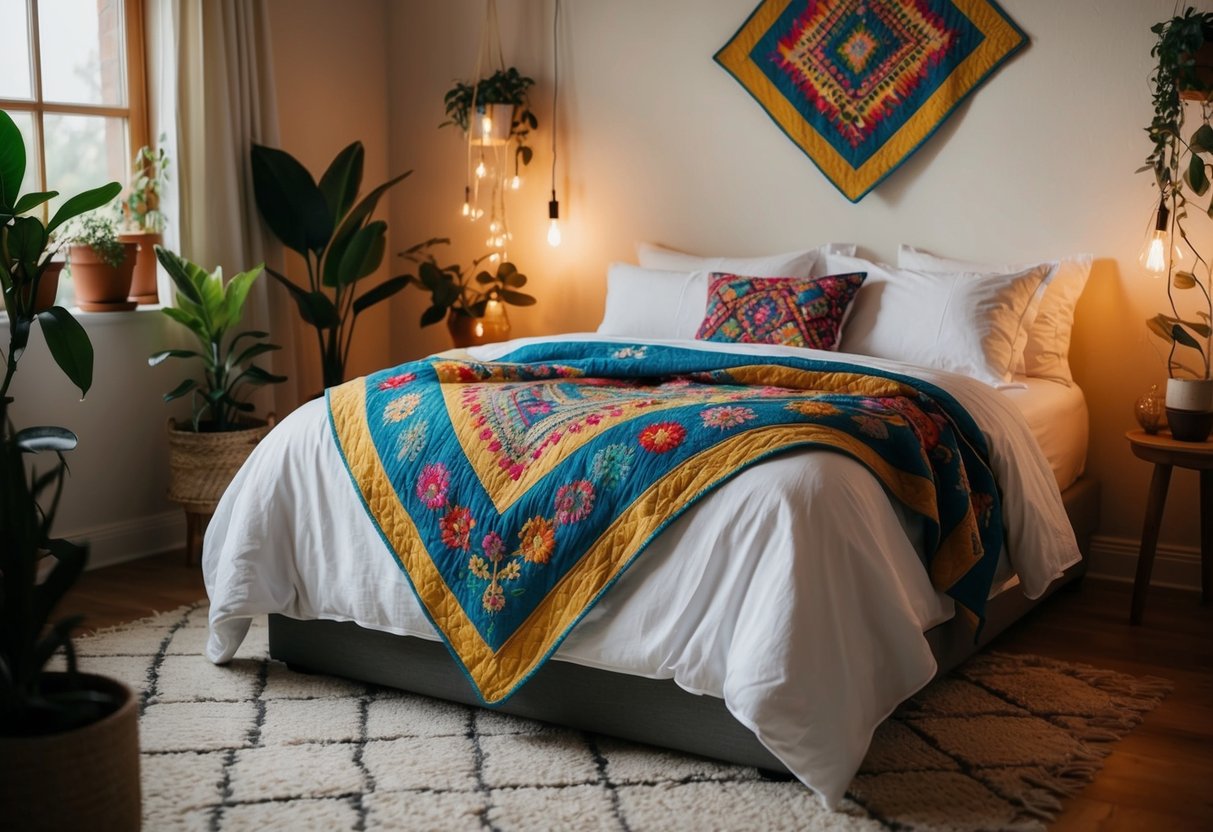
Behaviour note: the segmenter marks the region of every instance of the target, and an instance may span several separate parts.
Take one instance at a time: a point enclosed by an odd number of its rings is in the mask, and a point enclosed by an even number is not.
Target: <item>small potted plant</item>
[[[1199,122],[1189,135],[1185,97],[1207,100],[1213,88],[1198,59],[1213,42],[1213,12],[1198,12],[1189,7],[1181,14],[1151,27],[1158,39],[1150,54],[1158,60],[1152,79],[1154,115],[1147,132],[1153,146],[1141,171],[1153,171],[1161,195],[1156,222],[1141,259],[1147,270],[1166,278],[1169,310],[1146,321],[1150,331],[1169,344],[1166,402],[1168,421],[1174,438],[1186,441],[1203,441],[1213,428],[1213,374],[1210,361],[1213,348],[1213,274],[1209,259],[1198,251],[1189,230],[1192,222],[1206,222],[1213,208],[1210,197],[1210,172],[1213,168],[1213,113],[1207,105],[1200,108]],[[1196,210],[1188,211],[1190,201]]]
[[[162,188],[168,177],[169,158],[163,146],[167,139],[163,133],[159,139],[160,146],[155,149],[145,145],[135,155],[132,179],[129,184],[129,193],[123,206],[125,220],[123,232],[119,236],[120,242],[137,244],[137,251],[129,299],[141,304],[158,304],[157,276],[155,246],[162,244],[166,218],[160,209]]]
[[[534,297],[518,290],[527,284],[527,278],[511,262],[501,262],[493,274],[485,270],[475,271],[480,264],[495,255],[485,255],[473,261],[470,268],[466,270],[457,265],[440,266],[429,249],[435,241],[426,241],[398,254],[402,257],[417,264],[417,275],[406,275],[407,282],[431,294],[431,304],[421,316],[420,325],[424,327],[445,319],[455,347],[475,346],[505,340],[509,337],[510,325],[504,305],[529,306],[537,303]]]
[[[77,445],[77,436],[64,427],[42,426],[17,430],[12,421],[10,389],[34,324],[38,324],[54,361],[83,396],[92,385],[94,355],[88,335],[67,309],[55,305],[39,311],[36,302],[54,250],[53,234],[65,221],[110,202],[121,189],[116,181],[66,200],[47,223],[30,212],[59,194],[53,191],[20,195],[17,189],[26,171],[24,139],[8,114],[0,110],[0,282],[8,324],[8,349],[0,353],[4,365],[0,385],[0,803],[6,828],[81,829],[87,828],[138,829],[141,815],[138,733],[138,700],[129,688],[114,679],[78,672],[70,635],[81,622],[80,616],[54,620],[55,608],[82,572],[88,555],[85,547],[52,537],[55,515],[66,471],[63,455]],[[31,474],[25,458],[32,453],[53,457]],[[48,671],[47,662],[61,650],[66,658],[66,671]]]
[[[273,375],[253,362],[256,357],[281,348],[264,340],[268,333],[252,331],[229,334],[241,320],[247,293],[264,268],[259,265],[230,279],[225,286],[221,269],[209,272],[160,246],[155,253],[175,286],[174,304],[163,309],[164,314],[186,327],[196,339],[201,350],[167,349],[150,356],[148,365],[155,366],[172,357],[193,363],[202,380],[192,374],[163,397],[166,403],[190,394],[193,404],[191,421],[181,424],[169,419],[169,433],[171,474],[169,496],[191,515],[211,515],[231,480],[257,444],[272,426],[272,414],[267,421],[251,417],[255,406],[246,399],[252,388],[286,381],[284,376]]]
[[[526,143],[530,130],[537,129],[538,122],[529,105],[528,91],[535,82],[530,77],[524,76],[514,66],[497,70],[492,74],[473,83],[458,82],[443,96],[448,119],[439,126],[455,125],[463,130],[473,144],[498,145],[515,140],[515,170],[530,163],[534,152]]]
[[[137,248],[135,243],[124,243],[119,240],[117,222],[110,213],[102,211],[87,215],[76,222],[71,231],[68,261],[78,306],[83,310],[93,312],[123,311],[135,308],[137,304],[128,300]]]

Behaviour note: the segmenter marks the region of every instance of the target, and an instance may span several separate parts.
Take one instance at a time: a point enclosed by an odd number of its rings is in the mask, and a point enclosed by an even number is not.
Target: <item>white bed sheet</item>
[[[1059,488],[1064,491],[1084,472],[1089,440],[1089,416],[1084,394],[1077,385],[1069,385],[1047,379],[1016,375],[1014,381],[1021,386],[999,390],[1001,394],[1010,400],[1023,416],[1033,436],[1052,469]]]
[[[922,633],[954,615],[952,601],[932,588],[914,545],[914,527],[862,465],[834,451],[798,451],[749,468],[707,496],[665,530],[561,645],[554,659],[652,678],[671,678],[687,691],[722,697],[731,713],[831,808],[840,801],[882,719],[932,678],[937,666]],[[232,658],[252,617],[273,612],[297,618],[351,621],[372,629],[433,639],[437,636],[357,498],[330,434],[325,404],[316,400],[287,417],[258,447],[228,489],[206,533],[203,566],[212,611],[207,657],[219,664]],[[764,346],[668,342],[697,349],[827,358],[910,373],[949,390],[981,424],[990,444],[992,465],[1003,488],[1010,557],[1025,592],[1034,598],[1080,556],[1052,472],[1019,411],[1005,396],[970,378],[865,357]],[[519,340],[474,351],[488,360],[535,340],[632,341],[595,335]]]

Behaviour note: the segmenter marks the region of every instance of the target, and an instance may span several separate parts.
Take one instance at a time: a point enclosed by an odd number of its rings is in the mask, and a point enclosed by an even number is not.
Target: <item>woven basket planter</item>
[[[0,805],[3,809],[0,827],[17,830],[109,830],[113,832],[139,831],[141,820],[140,763],[138,737],[138,701],[129,688],[114,679],[88,674],[79,674],[84,687],[117,695],[122,703],[118,710],[98,721],[76,729],[55,734],[27,737],[0,737]],[[66,674],[46,674],[54,685]]]
[[[267,421],[248,422],[248,429],[223,432],[197,432],[178,428],[174,420],[169,419],[170,473],[169,498],[183,506],[186,511],[202,514],[213,513],[226,488],[257,444],[273,426],[275,418],[271,415]]]

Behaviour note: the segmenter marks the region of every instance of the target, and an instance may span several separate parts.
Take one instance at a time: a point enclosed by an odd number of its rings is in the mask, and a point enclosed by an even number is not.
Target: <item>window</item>
[[[142,0],[0,0],[0,32],[6,33],[0,55],[0,108],[10,113],[27,142],[27,170],[21,191],[56,190],[61,194],[46,209],[52,214],[65,197],[114,180],[128,182],[134,149],[148,143]]]

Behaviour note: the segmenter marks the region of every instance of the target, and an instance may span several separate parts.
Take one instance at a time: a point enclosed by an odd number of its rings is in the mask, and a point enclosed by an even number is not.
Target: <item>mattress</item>
[[[1053,471],[1059,490],[1065,490],[1084,472],[1089,440],[1089,415],[1083,392],[1079,387],[1039,378],[1016,376],[1015,381],[1021,386],[999,390],[1022,414],[1033,436]]]
[[[553,659],[627,674],[674,681],[689,692],[715,696],[828,806],[836,806],[862,759],[877,724],[935,675],[936,663],[923,633],[955,615],[952,601],[932,587],[915,544],[916,526],[861,464],[842,454],[810,449],[781,455],[749,468],[714,490],[663,531],[563,642]],[[207,532],[202,566],[212,607],[207,657],[222,664],[235,654],[252,616],[275,613],[301,619],[351,621],[367,628],[430,639],[437,635],[359,501],[329,430],[325,401],[314,401],[289,416],[259,445],[223,497]],[[1051,468],[1013,400],[974,379],[894,362],[822,352],[813,356],[911,373],[952,393],[982,427],[1002,492],[1010,562],[1027,597],[1036,598],[1080,556]],[[806,351],[773,346],[667,342],[690,348],[761,355],[805,355]],[[535,339],[476,349],[477,357],[491,360]],[[581,335],[542,340],[596,340],[626,343],[636,340]]]

